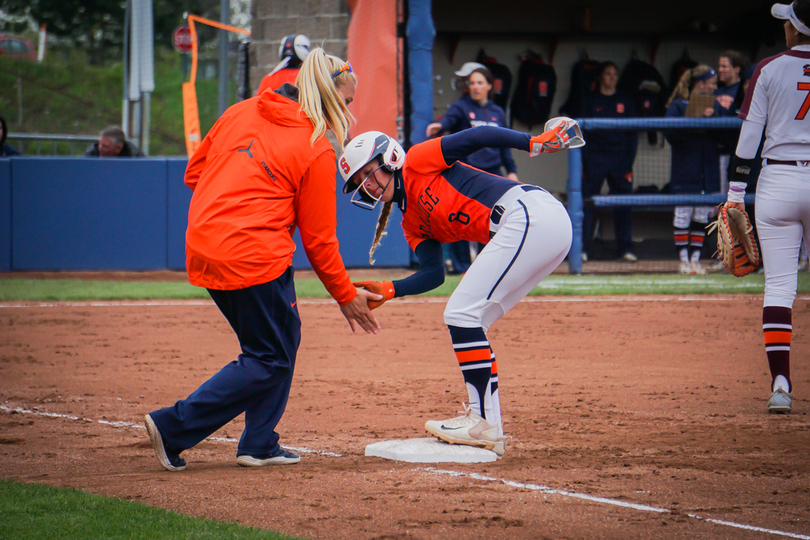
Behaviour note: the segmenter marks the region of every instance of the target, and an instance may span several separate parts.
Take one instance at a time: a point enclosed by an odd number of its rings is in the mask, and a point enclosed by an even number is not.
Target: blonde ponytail
[[[313,144],[328,128],[332,130],[341,149],[348,134],[349,129],[355,119],[336,89],[350,82],[356,83],[357,79],[353,72],[346,70],[333,77],[332,75],[348,64],[338,57],[326,54],[321,48],[315,48],[308,55],[302,65],[296,81],[299,91],[300,110],[312,121],[314,128],[311,140]]]
[[[669,99],[666,104],[667,108],[676,99],[690,100],[691,91],[694,87],[694,81],[713,69],[709,65],[701,64],[691,69],[684,71]]]
[[[374,262],[373,255],[377,248],[383,236],[388,233],[385,232],[393,203],[393,201],[388,201],[383,204],[378,221],[375,233],[374,241],[369,253],[369,261],[373,266]]]

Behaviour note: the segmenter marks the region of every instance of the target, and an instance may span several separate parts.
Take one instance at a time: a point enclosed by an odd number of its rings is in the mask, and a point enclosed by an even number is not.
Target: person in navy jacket
[[[670,193],[675,194],[710,194],[720,192],[720,183],[718,135],[709,130],[680,130],[664,130],[664,134],[671,147],[671,172]],[[681,274],[705,274],[706,270],[699,261],[705,236],[705,227],[708,221],[712,206],[676,206],[673,224],[675,245],[678,252]],[[697,96],[713,96],[717,86],[717,74],[711,67],[701,64],[683,74],[668,103],[667,117],[685,117],[690,101]],[[712,106],[697,112],[704,118],[720,116],[721,105],[715,99]]]
[[[638,143],[638,133],[633,131],[603,130],[594,130],[587,133],[588,145],[582,148],[583,169],[582,194],[584,198],[589,198],[600,193],[603,183],[607,181],[610,194],[631,194],[633,187],[633,165],[636,155]],[[587,117],[612,118],[632,118],[637,116],[632,97],[617,92],[618,68],[614,62],[605,62],[601,65],[598,79],[599,89],[584,98],[582,116]],[[614,226],[617,248],[617,256],[629,262],[637,261],[632,244],[632,221],[630,207],[614,209]],[[594,213],[592,205],[584,208],[583,237],[583,260],[587,260],[594,227]]]
[[[464,64],[456,74],[464,79],[467,92],[463,97],[452,104],[447,112],[438,122],[432,123],[427,127],[426,136],[430,137],[445,133],[454,133],[477,126],[507,127],[505,111],[493,101],[493,76],[490,70],[481,64],[470,62]],[[518,180],[517,170],[510,148],[482,148],[459,161],[489,173],[502,176],[505,169],[507,179]],[[449,272],[458,274],[466,272],[471,263],[470,244],[466,241],[459,241],[448,245]]]

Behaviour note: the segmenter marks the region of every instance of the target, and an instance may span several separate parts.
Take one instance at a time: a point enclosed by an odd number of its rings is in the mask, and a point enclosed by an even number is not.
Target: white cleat
[[[465,404],[465,410],[463,415],[458,417],[441,421],[427,421],[425,425],[427,432],[446,442],[453,444],[460,444],[486,448],[494,452],[500,457],[505,453],[505,437],[498,437],[499,426],[487,421]]]
[[[769,413],[786,414],[790,412],[792,408],[793,394],[787,392],[780,387],[770,395],[768,402],[768,409]]]

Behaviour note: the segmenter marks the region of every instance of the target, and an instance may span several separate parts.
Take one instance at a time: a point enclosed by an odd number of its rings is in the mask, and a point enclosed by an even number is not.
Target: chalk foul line
[[[557,489],[542,485],[507,480],[475,473],[469,473],[428,467],[415,469],[429,474],[436,474],[470,478],[476,480],[491,482],[500,482],[510,487],[538,492],[549,495],[578,499],[593,503],[610,505],[640,511],[662,514],[674,514],[669,509]],[[101,424],[119,428],[146,429],[142,425],[130,422],[83,418],[71,415],[0,405],[0,410],[8,413],[29,414],[40,416]],[[810,540],[810,536],[711,518],[689,513],[680,514],[696,520],[723,526],[778,536],[803,540]],[[284,446],[296,452],[316,454],[331,457],[342,457],[342,454],[300,447]],[[234,443],[239,441],[229,437],[210,437],[205,440]]]

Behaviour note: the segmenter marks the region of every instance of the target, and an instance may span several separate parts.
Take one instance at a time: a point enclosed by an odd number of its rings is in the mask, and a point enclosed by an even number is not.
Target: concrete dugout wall
[[[185,269],[185,234],[189,204],[192,193],[182,182],[187,159],[104,160],[87,158],[0,158],[0,271],[67,270],[128,270]],[[338,237],[344,262],[349,267],[369,267],[368,254],[378,214],[353,207],[338,189]],[[395,212],[389,225],[389,233],[376,253],[377,266],[408,266],[410,253],[401,231],[401,215]],[[293,261],[297,269],[311,268],[297,234],[297,248]]]

